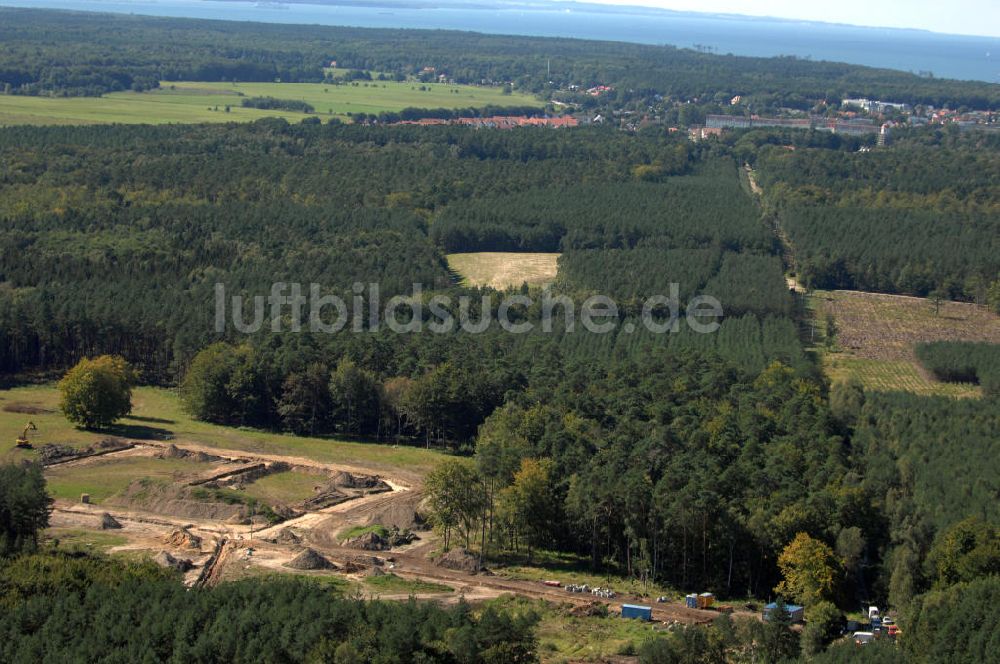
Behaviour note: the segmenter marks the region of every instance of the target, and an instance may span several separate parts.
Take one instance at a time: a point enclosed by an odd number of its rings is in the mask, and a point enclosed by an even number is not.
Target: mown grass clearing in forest
[[[531,96],[519,93],[504,95],[500,88],[462,85],[425,84],[410,82],[360,82],[357,86],[314,83],[236,83],[188,82],[162,82],[160,89],[143,92],[117,92],[98,97],[40,97],[0,94],[0,126],[27,124],[57,124],[142,123],[147,124],[251,121],[267,117],[281,117],[296,122],[308,117],[346,117],[347,113],[378,113],[384,111],[396,112],[408,107],[425,108],[480,108],[486,106],[542,106],[541,102]],[[305,101],[314,107],[316,113],[310,114],[280,110],[266,110],[241,107],[242,99],[251,97],[270,97]]]
[[[268,475],[245,484],[238,492],[269,505],[290,505],[299,503],[315,495],[315,488],[322,483],[323,479],[320,475],[296,471],[285,471]]]
[[[154,457],[116,457],[98,458],[84,465],[73,464],[53,466],[46,470],[47,491],[55,498],[79,502],[82,493],[89,494],[91,503],[99,504],[128,487],[135,479],[146,478],[156,481],[171,481],[195,475],[206,470],[206,464],[184,459],[161,459]]]
[[[194,420],[183,411],[176,390],[152,387],[139,387],[133,391],[133,414],[109,430],[96,432],[76,429],[58,410],[59,393],[54,384],[19,387],[0,391],[0,436],[7,440],[0,439],[0,460],[16,460],[37,457],[39,446],[48,442],[82,447],[103,440],[111,435],[134,440],[171,440],[182,447],[186,442],[251,453],[299,456],[326,463],[356,464],[369,468],[419,476],[431,468],[442,458],[442,454],[419,447],[398,446],[369,442],[352,442],[330,438],[306,437],[249,429],[222,426]],[[34,421],[39,430],[34,442],[36,449],[29,451],[13,449],[14,440],[28,420]],[[31,414],[6,410],[9,405],[16,411],[26,410],[26,405],[48,411]]]
[[[383,594],[415,594],[448,593],[454,591],[450,586],[426,581],[402,578],[392,573],[365,577],[364,583],[371,589]]]
[[[542,285],[554,281],[557,273],[557,264],[560,254],[555,253],[480,252],[451,254],[447,256],[448,266],[461,277],[463,284],[471,286],[489,286],[499,290],[520,286],[524,283],[531,285]]]
[[[915,356],[915,345],[928,341],[984,341],[1000,343],[1000,316],[974,304],[942,301],[939,306],[929,299],[852,291],[817,291],[808,296],[808,303],[816,318],[818,346],[821,350],[824,367],[833,382],[856,378],[868,389],[883,391],[906,391],[918,394],[960,397],[981,397],[981,388],[971,384],[945,383],[935,379],[921,367]],[[833,343],[824,345],[827,315],[832,317],[835,327]]]
[[[45,537],[51,540],[58,540],[61,547],[74,549],[106,551],[111,548],[128,544],[128,538],[120,534],[108,532],[72,528],[52,527],[45,530]]]

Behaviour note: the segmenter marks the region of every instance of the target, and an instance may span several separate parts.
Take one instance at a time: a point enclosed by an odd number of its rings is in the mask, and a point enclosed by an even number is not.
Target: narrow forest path
[[[786,272],[786,281],[790,290],[800,293],[805,293],[806,289],[800,284],[797,278],[798,272],[798,267],[792,242],[780,223],[780,217],[775,213],[770,213],[765,209],[762,213],[762,218],[765,224],[770,228],[777,238],[780,244],[782,261]],[[744,168],[751,191],[760,201],[763,196],[763,191],[756,178],[756,173],[749,164],[745,164]]]

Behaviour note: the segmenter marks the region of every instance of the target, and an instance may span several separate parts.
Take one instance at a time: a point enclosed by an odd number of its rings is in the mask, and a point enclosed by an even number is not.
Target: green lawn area
[[[9,440],[0,450],[0,460],[13,460],[37,457],[37,451],[13,450],[13,443],[27,421],[34,421],[40,430],[34,444],[55,443],[83,446],[105,439],[109,434],[131,439],[173,440],[179,444],[194,442],[221,448],[248,452],[300,456],[323,462],[363,465],[375,469],[403,471],[412,475],[422,475],[442,459],[443,454],[418,447],[396,446],[388,444],[343,441],[331,438],[303,437],[286,434],[221,426],[194,420],[183,411],[175,389],[140,387],[133,391],[133,413],[107,432],[79,431],[58,412],[59,393],[54,384],[19,387],[0,391],[0,435]],[[6,408],[23,409],[24,406],[47,409],[44,413],[9,412]]]
[[[471,286],[489,286],[501,290],[511,287],[519,287],[523,282],[532,285],[540,285],[553,282],[557,273],[557,262],[560,254],[552,253],[482,252],[453,254],[447,255],[448,267],[460,276],[463,284]]]
[[[88,493],[92,503],[99,504],[128,486],[134,479],[147,478],[156,481],[166,481],[195,475],[208,469],[207,464],[183,459],[160,459],[152,457],[112,457],[92,464],[82,465],[53,466],[45,471],[48,493],[56,498],[79,502],[81,493]]]
[[[383,575],[366,577],[364,583],[369,589],[373,589],[380,593],[389,594],[411,594],[444,593],[453,592],[453,588],[446,585],[417,580],[405,579],[394,574],[385,574]]]
[[[315,495],[315,487],[323,482],[323,478],[316,474],[294,471],[286,471],[268,475],[247,484],[239,492],[269,505],[282,504],[286,505],[299,503]]]
[[[117,92],[98,97],[76,97],[64,98],[0,95],[0,126],[22,124],[183,123],[249,121],[267,117],[283,117],[293,122],[309,116],[304,113],[246,108],[240,105],[243,97],[265,96],[306,101],[315,108],[315,115],[322,117],[336,116],[345,117],[347,113],[397,111],[409,107],[432,108],[464,108],[468,107],[530,105],[541,107],[542,103],[531,96],[519,93],[503,95],[501,88],[388,81],[343,85],[299,83],[162,82],[160,89],[144,92]]]
[[[112,532],[65,528],[58,528],[54,527],[46,530],[43,535],[48,539],[53,540],[58,539],[61,547],[105,551],[110,548],[127,544],[128,539],[122,535]]]

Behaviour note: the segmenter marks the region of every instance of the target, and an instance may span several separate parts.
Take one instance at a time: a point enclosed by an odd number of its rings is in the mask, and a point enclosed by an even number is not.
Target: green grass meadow
[[[163,82],[160,89],[143,92],[117,92],[98,97],[38,97],[0,94],[0,126],[31,124],[94,124],[109,123],[144,124],[223,122],[246,122],[268,117],[280,117],[296,122],[311,116],[345,118],[347,113],[377,113],[383,111],[398,111],[408,107],[431,108],[462,108],[492,105],[543,105],[533,97],[518,93],[504,95],[500,88],[387,81],[341,85],[302,83]],[[306,101],[316,109],[313,114],[274,110],[243,108],[240,104],[244,97],[266,96]]]
[[[139,387],[133,391],[133,413],[111,429],[104,431],[86,431],[75,428],[59,411],[59,393],[54,383],[0,390],[0,462],[37,457],[39,446],[46,443],[56,443],[82,447],[99,441],[111,435],[138,440],[170,440],[178,444],[195,443],[243,452],[296,456],[329,463],[355,464],[374,469],[392,470],[404,475],[421,476],[444,457],[441,453],[419,447],[397,446],[386,443],[345,441],[332,438],[304,437],[258,430],[227,427],[194,420],[183,411],[176,390],[153,387]],[[39,430],[33,441],[37,449],[29,451],[14,449],[14,442],[28,420],[35,422]],[[292,488],[275,486],[273,490],[303,492],[306,485],[312,486],[313,478]],[[272,481],[277,486],[287,481],[296,485],[295,478],[276,478]],[[25,413],[26,408],[35,412]]]

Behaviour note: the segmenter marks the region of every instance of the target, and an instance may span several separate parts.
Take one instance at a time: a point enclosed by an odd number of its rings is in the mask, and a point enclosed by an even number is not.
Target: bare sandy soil
[[[185,574],[185,583],[212,586],[224,580],[268,573],[287,573],[337,577],[359,582],[376,567],[405,579],[443,584],[454,589],[453,593],[424,593],[416,596],[445,602],[479,600],[510,594],[572,605],[586,605],[596,600],[590,595],[577,595],[536,582],[454,570],[438,566],[430,557],[439,545],[433,532],[422,529],[416,542],[390,551],[371,552],[345,546],[338,536],[347,527],[373,524],[411,526],[422,496],[422,485],[412,477],[380,477],[392,491],[360,496],[326,508],[310,511],[275,525],[236,523],[206,518],[179,517],[106,505],[89,505],[62,500],[55,503],[51,526],[58,528],[101,530],[101,515],[108,511],[123,527],[112,531],[128,542],[111,548],[112,552],[138,552],[154,555],[164,550],[176,558],[191,560],[195,567]],[[230,450],[177,441],[178,450],[222,457],[222,461],[207,468],[205,474],[232,467],[233,460],[246,464],[276,461],[313,468],[329,473],[344,471],[359,475],[375,475],[370,470],[351,464],[326,464],[304,458],[276,455],[235,454]],[[718,613],[689,609],[676,602],[654,605],[653,616],[656,621],[695,624],[709,623]],[[307,547],[316,551],[336,567],[328,570],[300,571],[286,566]],[[140,456],[162,453],[164,444],[143,445],[115,454]],[[201,541],[195,546],[178,544],[177,531],[182,528]],[[615,609],[623,602],[644,600],[636,597],[620,596],[612,600],[600,600]],[[100,471],[99,458],[68,462]],[[279,536],[287,529],[296,535],[299,541],[284,543]],[[384,599],[404,598],[403,593],[378,594]]]

